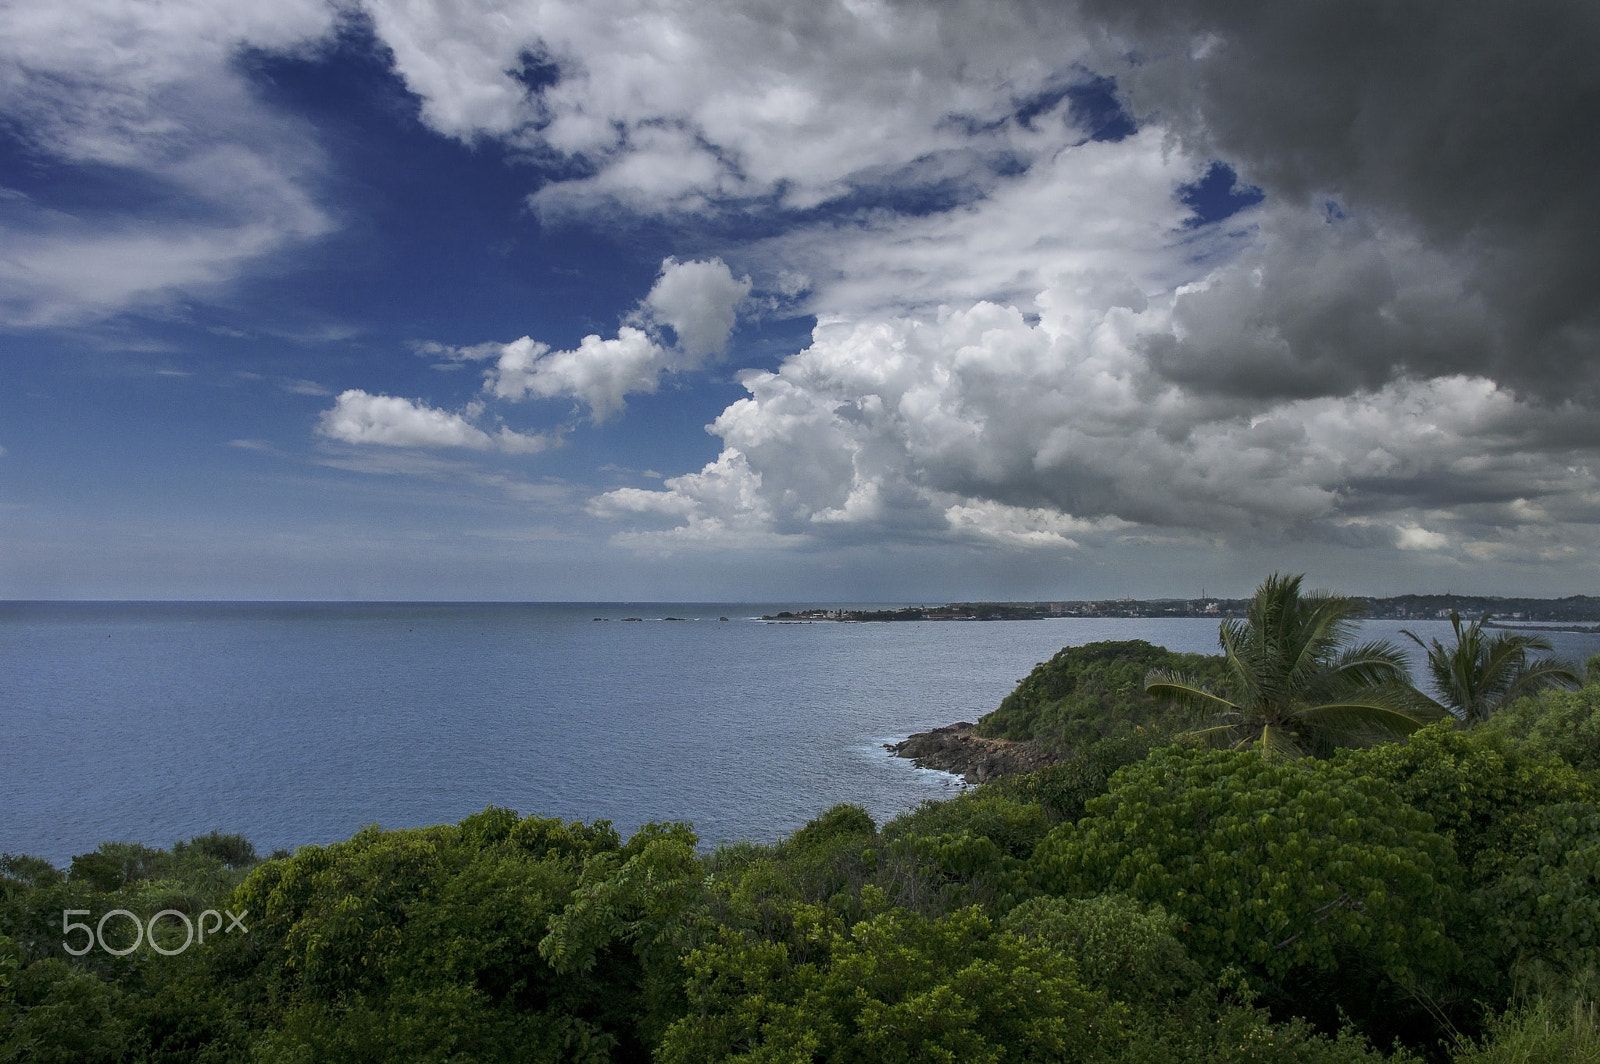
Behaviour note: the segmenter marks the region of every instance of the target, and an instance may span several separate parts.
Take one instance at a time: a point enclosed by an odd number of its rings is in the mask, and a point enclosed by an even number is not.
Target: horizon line
[[[755,599],[512,599],[322,598],[18,598],[0,597],[0,607],[20,605],[265,605],[512,606],[761,605],[808,604],[819,607],[925,607],[935,605],[1034,605],[1054,603],[1160,603],[1206,601],[1248,601],[1250,595],[1205,594],[1180,596],[1101,596],[1081,598],[1051,597],[1024,599],[980,598],[831,600],[782,597]],[[1447,598],[1557,602],[1600,597],[1579,592],[1559,597],[1458,592],[1412,591],[1385,595],[1346,594],[1342,597],[1380,601],[1402,598]]]

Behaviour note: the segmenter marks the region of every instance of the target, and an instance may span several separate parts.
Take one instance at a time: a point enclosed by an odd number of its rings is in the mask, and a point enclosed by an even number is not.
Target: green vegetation
[[[717,1062],[1031,1062],[1269,1064],[1600,1062],[1600,683],[1523,698],[1469,731],[1443,719],[1400,739],[1291,760],[1173,742],[1196,719],[1142,691],[1147,669],[1183,670],[1217,690],[1238,679],[1236,666],[1132,643],[1073,648],[1043,664],[980,726],[988,734],[1052,744],[1064,759],[1042,772],[1010,776],[878,825],[859,807],[836,806],[775,845],[744,843],[703,853],[687,824],[650,824],[625,841],[607,823],[567,823],[490,808],[457,824],[397,831],[363,830],[345,842],[259,858],[239,836],[209,835],[164,850],[110,843],[59,870],[33,857],[0,858],[0,1062]],[[91,928],[117,908],[147,920],[159,912],[240,914],[248,930],[218,931],[185,948],[182,922],[169,914],[136,949],[130,919],[112,918],[89,950],[82,928],[63,933],[63,912]]]
[[[1061,752],[1073,752],[1097,740],[1152,732],[1168,737],[1188,729],[1202,719],[1188,709],[1145,694],[1146,674],[1157,669],[1194,674],[1210,685],[1225,682],[1227,674],[1219,659],[1203,655],[1175,653],[1141,640],[1101,642],[1066,648],[1035,668],[1002,702],[979,722],[978,734],[988,737],[1033,742]]]
[[[1257,590],[1242,619],[1223,621],[1219,632],[1229,678],[1223,692],[1212,689],[1198,678],[1166,669],[1152,669],[1145,684],[1149,694],[1183,705],[1220,714],[1222,722],[1195,733],[1207,739],[1224,739],[1238,748],[1254,744],[1266,756],[1293,757],[1405,734],[1442,714],[1411,687],[1404,652],[1384,640],[1352,645],[1362,605],[1356,600],[1326,593],[1301,594],[1302,577],[1273,574]]]
[[[1427,643],[1410,631],[1404,633],[1426,651],[1429,670],[1443,708],[1471,724],[1483,723],[1502,706],[1551,687],[1577,687],[1582,680],[1568,664],[1550,657],[1530,659],[1529,651],[1552,651],[1552,643],[1542,636],[1505,632],[1486,637],[1482,627],[1491,619],[1487,612],[1464,629],[1459,612],[1450,613],[1456,644],[1447,648],[1436,638]]]

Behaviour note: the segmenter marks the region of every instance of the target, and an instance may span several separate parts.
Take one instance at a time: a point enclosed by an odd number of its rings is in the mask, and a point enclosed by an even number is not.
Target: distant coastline
[[[967,621],[1042,620],[1072,618],[1224,618],[1242,616],[1249,600],[1205,597],[1194,599],[1136,599],[1011,602],[963,602],[870,610],[822,607],[763,615],[760,620],[776,622],[828,621],[850,623],[913,621]],[[1549,622],[1600,624],[1600,597],[1579,595],[1556,599],[1447,595],[1406,595],[1384,598],[1358,598],[1366,604],[1364,616],[1371,619],[1430,620],[1447,618],[1452,610],[1469,619],[1490,613],[1496,627],[1513,627],[1505,622],[1540,622],[1546,631]],[[1558,628],[1594,635],[1600,627]]]

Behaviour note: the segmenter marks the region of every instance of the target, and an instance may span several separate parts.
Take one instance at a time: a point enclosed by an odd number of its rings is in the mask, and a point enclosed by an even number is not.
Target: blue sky
[[[802,599],[840,601],[1242,594],[1274,567],[1353,592],[1595,593],[1599,494],[1594,371],[1600,340],[1594,138],[1600,83],[1585,57],[1597,31],[1561,4],[1384,12],[1316,2],[1274,19],[1245,3],[588,2],[76,2],[10,8],[0,40],[0,596],[26,598]]]

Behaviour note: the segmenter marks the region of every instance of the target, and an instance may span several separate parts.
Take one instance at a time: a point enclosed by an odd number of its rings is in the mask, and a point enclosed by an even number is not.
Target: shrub
[[[1212,683],[1225,680],[1220,657],[1175,653],[1140,640],[1095,643],[1065,648],[1033,669],[995,710],[978,721],[978,734],[990,737],[1034,741],[1066,750],[1107,736],[1129,732],[1139,725],[1168,733],[1191,722],[1190,714],[1148,696],[1144,690],[1146,672],[1157,667],[1195,674]]]
[[[1117,891],[1146,904],[1160,904],[1182,921],[1188,953],[1213,970],[1240,962],[1267,980],[1280,980],[1297,967],[1331,971],[1354,962],[1402,982],[1418,971],[1438,974],[1453,966],[1457,951],[1445,933],[1444,917],[1453,904],[1458,867],[1447,841],[1433,831],[1430,818],[1406,805],[1384,781],[1363,778],[1342,764],[1319,761],[1269,762],[1253,752],[1205,752],[1171,747],[1117,773],[1107,794],[1090,802],[1085,819],[1056,828],[1037,850],[1033,863],[1039,886],[1046,892],[1081,897]]]
[[[1600,771],[1600,684],[1592,683],[1576,691],[1547,691],[1533,697],[1522,699],[1496,713],[1483,727],[1492,732],[1517,741],[1534,753],[1558,757],[1580,770],[1588,772]]]
[[[1433,818],[1435,829],[1452,840],[1460,860],[1479,882],[1491,879],[1520,857],[1535,842],[1539,807],[1551,804],[1587,800],[1595,797],[1595,786],[1564,761],[1534,747],[1511,741],[1486,726],[1460,731],[1448,720],[1415,731],[1405,742],[1384,744],[1364,750],[1340,752],[1337,759],[1357,773],[1391,782],[1402,799]]]
[[[1042,897],[1026,901],[1005,916],[1001,927],[1050,945],[1075,960],[1087,986],[1103,990],[1120,1000],[1149,1003],[1167,1000],[1197,986],[1201,972],[1175,935],[1182,925],[1159,905],[1146,906],[1122,895],[1101,895],[1085,899]]]
[[[1539,834],[1533,846],[1507,873],[1484,890],[1484,907],[1490,915],[1491,941],[1503,951],[1502,956],[1520,965],[1547,968],[1561,974],[1575,974],[1587,969],[1600,969],[1600,809],[1590,802],[1548,806],[1539,811]]]
[[[982,912],[973,907],[933,921],[902,910],[883,911],[848,928],[824,912],[796,920],[821,951],[816,960],[799,962],[788,944],[763,942],[741,932],[728,932],[687,956],[688,1010],[668,1031],[655,1057],[664,1064],[704,1064],[720,1060],[897,1062],[1050,1061],[1085,1059],[1119,1035],[1120,1013],[1078,984],[1072,964],[1059,953],[1005,932],[997,933]]]
[[[1118,769],[1142,761],[1153,749],[1170,744],[1171,736],[1146,729],[1099,739],[1075,750],[1062,762],[1030,773],[1005,776],[985,785],[983,792],[1002,795],[1024,803],[1038,803],[1048,824],[1075,821],[1082,816],[1089,801],[1105,792],[1111,778]]]

